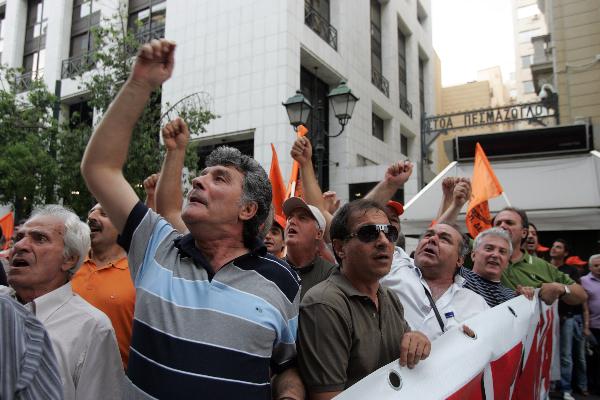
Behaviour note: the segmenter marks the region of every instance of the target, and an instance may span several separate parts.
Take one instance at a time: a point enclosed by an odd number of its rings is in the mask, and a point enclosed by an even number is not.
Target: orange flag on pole
[[[5,244],[1,250],[8,248],[8,244],[9,240],[12,236],[14,227],[14,212],[10,212],[4,216],[0,218],[0,226],[2,229],[3,234],[5,238]]]
[[[293,196],[296,196],[296,187],[298,183],[299,166],[298,162],[294,160],[292,168],[292,172],[290,178],[287,188],[286,195],[286,199]],[[300,124],[297,129],[297,137],[301,137],[305,136],[308,132],[307,128]]]
[[[481,232],[487,229],[491,228],[491,216],[489,211],[488,200],[496,197],[502,194],[503,190],[481,146],[478,142],[476,145],[473,173],[471,181],[472,192],[466,216],[466,225],[470,234],[474,238]]]
[[[282,204],[286,199],[286,190],[280,168],[276,151],[273,144],[271,144],[272,152],[272,160],[269,175],[269,180],[271,181],[272,189],[272,202],[274,209],[275,215],[283,216]]]

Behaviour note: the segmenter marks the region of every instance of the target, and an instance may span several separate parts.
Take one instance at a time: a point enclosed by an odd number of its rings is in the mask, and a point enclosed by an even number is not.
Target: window
[[[535,90],[534,89],[533,81],[523,81],[523,89],[524,93],[534,93]]]
[[[0,5],[0,64],[1,62],[3,49],[4,45],[5,29],[6,25],[5,16],[5,9],[6,5],[2,5],[1,7]]]
[[[518,33],[518,37],[519,43],[525,43],[530,42],[531,38],[542,34],[542,29],[540,28],[536,28],[531,30],[523,31]]]
[[[528,55],[524,56],[521,56],[521,67],[524,68],[528,68],[532,63],[533,59],[533,55]]]
[[[406,36],[401,32],[403,31],[398,30],[398,54],[399,76],[399,88],[400,96],[406,98],[407,96],[407,82],[406,59]]]
[[[531,17],[533,17],[540,14],[540,11],[536,3],[522,7],[517,8],[517,18],[520,19]]]
[[[330,0],[305,0],[305,24],[309,27],[319,36],[329,44],[337,51],[337,31],[330,23]]]
[[[328,0],[305,0],[305,4],[306,3],[311,7],[324,19],[328,22],[330,21],[330,1]]]
[[[136,33],[139,42],[143,43],[148,42],[153,39],[164,38],[164,30],[166,18],[166,0],[130,0],[128,24],[129,29]]]
[[[408,137],[403,134],[401,134],[400,137],[400,153],[406,156],[408,156]]]
[[[75,127],[83,125],[91,127],[93,126],[93,108],[89,105],[87,101],[84,101],[79,103],[73,104],[69,106],[69,124],[71,127]]]
[[[419,91],[420,111],[421,115],[425,113],[425,97],[424,76],[424,62],[423,60],[419,58]]]
[[[28,80],[37,79],[42,77],[45,64],[45,47],[47,27],[47,20],[44,11],[48,4],[48,0],[29,0],[28,5],[26,27],[25,41],[23,61],[23,67],[25,70],[25,75],[29,76]]]
[[[372,136],[373,136],[382,141],[384,141],[384,123],[383,119],[382,119],[375,114],[373,112],[372,117]]]
[[[371,166],[378,165],[377,163],[359,154],[357,154],[357,166],[360,167]]]
[[[381,6],[378,0],[371,0],[370,14],[371,20],[371,52],[372,70],[376,71],[381,74],[382,70],[382,49],[381,26]]]

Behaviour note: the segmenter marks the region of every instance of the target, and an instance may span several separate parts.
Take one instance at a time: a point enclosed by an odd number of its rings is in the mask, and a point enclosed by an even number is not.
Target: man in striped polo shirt
[[[231,148],[220,147],[208,157],[205,169],[195,179],[181,218],[190,232],[184,236],[141,202],[122,173],[133,128],[152,92],[170,77],[173,71],[175,44],[163,38],[142,46],[129,77],[90,140],[82,162],[82,172],[88,186],[121,234],[120,243],[128,252],[130,269],[136,288],[136,301],[131,346],[124,397],[130,399],[169,398],[266,399],[271,397],[271,374],[278,374],[273,381],[276,398],[303,398],[303,387],[295,369],[299,287],[297,275],[283,262],[268,254],[262,242],[257,240],[258,228],[267,217],[271,200],[271,189],[266,172],[256,161]],[[175,132],[175,141],[185,139]],[[173,156],[184,157],[183,151]]]

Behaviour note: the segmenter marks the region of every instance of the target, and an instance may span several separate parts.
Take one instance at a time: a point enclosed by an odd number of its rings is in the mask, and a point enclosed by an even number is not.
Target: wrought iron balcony
[[[404,95],[400,94],[399,97],[399,106],[402,111],[408,116],[412,119],[413,114],[412,105]]]
[[[165,24],[161,24],[152,27],[150,30],[147,25],[141,26],[135,33],[136,40],[141,44],[150,42],[150,40],[163,38],[165,33]]]
[[[34,82],[39,79],[42,79],[43,75],[43,70],[39,70],[35,71],[32,71],[24,73],[15,77],[15,89],[17,93],[21,93],[30,90],[32,87]]]
[[[64,79],[69,78],[80,75],[87,71],[91,70],[95,65],[93,58],[93,54],[89,52],[82,55],[66,59],[62,61],[61,78]]]
[[[372,69],[372,82],[382,93],[386,95],[386,97],[389,97],[389,83],[387,79],[378,71],[374,69]]]
[[[322,16],[305,0],[305,24],[309,27],[319,36],[328,43],[331,47],[337,51],[337,31],[334,27],[330,25],[328,20]]]

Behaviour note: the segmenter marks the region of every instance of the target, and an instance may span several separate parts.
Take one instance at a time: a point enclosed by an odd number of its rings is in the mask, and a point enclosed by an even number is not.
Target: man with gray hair
[[[130,270],[136,289],[136,302],[124,397],[133,399],[182,398],[204,394],[214,399],[263,399],[271,397],[271,373],[276,374],[273,383],[276,398],[302,398],[305,390],[295,369],[296,349],[295,345],[300,287],[297,276],[286,263],[268,254],[261,240],[257,238],[259,227],[267,218],[271,202],[271,187],[266,172],[255,160],[230,147],[218,147],[206,159],[206,168],[191,181],[193,186],[181,215],[182,220],[189,233],[183,235],[164,219],[143,204],[122,174],[134,127],[151,93],[170,77],[174,69],[175,44],[162,38],[141,47],[130,75],[90,139],[81,164],[82,173],[90,190],[98,200],[120,234],[119,244],[128,252]],[[185,140],[185,129],[173,129],[168,132],[176,142]],[[184,150],[171,153],[177,157],[184,157]]]
[[[509,260],[513,250],[510,235],[502,229],[498,228],[492,228],[480,233],[476,238],[474,242],[471,257],[473,261],[473,269],[470,270],[464,267],[460,268],[459,273],[465,280],[464,287],[476,292],[484,298],[489,306],[493,307],[515,297],[521,293],[531,299],[533,296],[533,288],[527,288],[519,286],[516,291],[502,285],[501,280],[502,272],[507,268]]]
[[[48,332],[60,369],[65,399],[120,399],[123,374],[115,333],[108,317],[85,301],[72,291],[70,280],[85,259],[90,245],[90,228],[71,211],[59,205],[47,205],[34,211],[28,220],[20,229],[10,253],[10,264],[8,273],[9,293],[27,307],[42,323]]]
[[[393,290],[399,298],[404,308],[406,318],[412,329],[422,331],[432,340],[469,318],[489,308],[483,297],[464,287],[465,279],[457,273],[469,251],[467,239],[453,223],[439,222],[426,230],[422,236],[415,251],[414,264],[403,266],[391,271],[381,279],[381,284]]]

